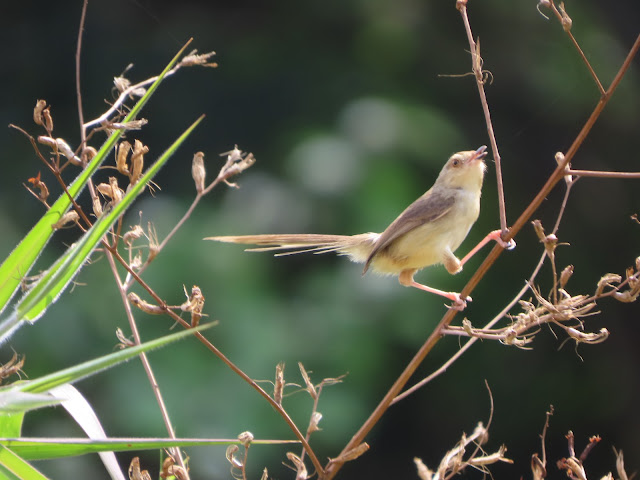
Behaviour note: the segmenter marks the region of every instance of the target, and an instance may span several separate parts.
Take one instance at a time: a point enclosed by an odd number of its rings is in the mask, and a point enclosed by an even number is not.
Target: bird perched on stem
[[[445,164],[432,187],[403,211],[382,233],[366,233],[354,235],[298,234],[271,234],[236,236],[217,236],[204,239],[223,242],[256,245],[260,247],[247,251],[284,251],[276,255],[288,255],[306,252],[321,253],[333,252],[348,256],[353,262],[364,263],[363,275],[370,269],[378,273],[398,276],[400,283],[442,296],[454,302],[451,308],[463,310],[471,297],[463,298],[457,292],[447,292],[418,283],[413,278],[417,271],[432,264],[442,263],[450,274],[461,272],[464,263],[489,241],[494,240],[505,248],[512,249],[515,245],[512,239],[508,244],[501,239],[499,230],[492,231],[460,261],[454,254],[479,216],[481,191],[486,166],[483,160],[487,153],[484,145],[476,150],[464,151],[453,154]]]

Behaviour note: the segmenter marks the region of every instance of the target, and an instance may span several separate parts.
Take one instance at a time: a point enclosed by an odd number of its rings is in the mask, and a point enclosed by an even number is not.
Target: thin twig
[[[180,219],[162,241],[158,244],[154,258],[159,254],[182,226],[191,216],[196,207],[202,199],[205,196],[212,190],[221,183],[226,181],[228,179],[224,175],[220,174],[202,191],[197,193],[192,203]],[[149,266],[150,262],[148,261],[138,269],[138,275],[141,275],[144,270]],[[131,287],[133,281],[132,277],[125,285],[127,290]]]
[[[160,77],[158,75],[144,80],[134,85],[132,85],[121,92],[118,98],[108,110],[98,117],[88,122],[83,126],[85,130],[91,127],[100,125],[111,117],[120,107],[124,103],[131,93],[137,90],[153,83]],[[166,78],[176,73],[183,65],[179,63],[166,73],[164,77]],[[188,45],[189,41],[185,46]]]
[[[553,0],[549,0],[549,3],[554,13],[562,25],[564,30],[567,34],[586,66],[596,85],[601,95],[605,95],[605,91],[598,77],[578,43],[577,41],[571,32],[571,25],[572,21],[564,9],[564,7],[561,2],[561,11],[557,8]]]
[[[566,167],[571,161],[590,132],[609,100],[621,81],[635,56],[640,48],[640,36],[639,34],[633,45],[607,91],[601,98],[574,141],[567,152],[564,156],[564,161],[560,164],[557,167],[544,185],[534,199],[516,221],[511,229],[509,239],[523,228],[535,211],[544,201],[546,197],[555,186],[566,174]],[[491,266],[503,250],[502,248],[494,248],[485,262],[487,268]],[[470,286],[475,287],[476,281],[472,278],[473,282],[470,281]],[[484,276],[484,272],[477,273],[480,277]]]
[[[316,396],[313,396],[313,403],[312,412],[311,412],[309,425],[311,425],[313,421],[314,416],[317,412],[319,401],[320,396],[322,392],[323,384],[321,383],[317,390]],[[308,427],[305,438],[308,442],[312,433]],[[306,450],[303,448],[301,453],[299,457],[301,461],[304,460]]]
[[[203,345],[213,353],[234,372],[258,392],[280,414],[304,448],[318,473],[322,474],[324,470],[318,458],[305,437],[281,405],[277,402],[250,377],[230,360],[216,347],[200,333],[196,332],[195,337],[199,339]],[[174,320],[186,328],[191,328],[191,325],[170,309],[167,304],[140,276],[147,264],[143,265],[138,271],[134,271],[116,249],[103,241],[103,245],[116,260],[127,270],[130,280],[121,286],[125,293],[134,281],[147,291],[157,305]],[[191,205],[180,220],[157,248],[156,256],[168,242],[189,217],[201,199],[205,195],[222,182],[226,182],[233,172],[223,167],[218,176],[203,191],[198,193]]]
[[[83,126],[84,118],[82,103],[82,96],[80,78],[81,62],[82,40],[86,19],[86,13],[88,6],[88,0],[84,0],[82,10],[80,22],[78,30],[77,45],[75,57],[75,76],[78,114],[78,118],[80,126],[80,144],[79,148],[80,152],[80,158],[84,165],[87,159],[83,152],[87,145],[87,137],[86,133],[87,129]],[[89,177],[87,184],[92,202],[96,201],[98,197],[94,187],[93,181]]]
[[[75,57],[75,73],[76,93],[78,114],[78,118],[81,129],[81,149],[83,149],[85,145],[86,135],[86,131],[83,127],[84,119],[82,103],[81,83],[80,78],[81,55],[82,49],[82,40],[84,29],[88,4],[88,0],[84,0],[83,3],[81,14],[80,24],[78,30],[77,43]]]
[[[46,168],[53,174],[63,191],[69,199],[73,208],[86,224],[86,229],[81,226],[79,227],[84,231],[92,226],[91,222],[75,199],[70,193],[67,186],[60,173],[61,172],[57,167],[46,160],[39,149],[35,138],[23,129],[13,124],[9,124],[9,127],[17,130],[23,134],[29,139],[36,154],[43,163]]]
[[[302,444],[318,472],[323,472],[322,465],[304,436],[285,410],[273,398],[242,370],[238,367],[205,337],[200,332],[196,332],[194,335],[205,347],[213,353],[235,373],[259,393],[278,413],[285,421],[296,437]],[[124,266],[137,283],[148,292],[158,306],[175,321],[180,324],[185,328],[191,328],[191,325],[170,309],[164,300],[133,270],[130,267],[117,251],[108,246],[106,248],[112,253],[115,259]]]
[[[440,367],[428,376],[400,394],[395,397],[391,403],[392,405],[407,397],[430,382],[434,379],[442,374],[470,348],[480,338],[472,337],[451,357]],[[502,319],[518,302],[529,289],[528,282],[505,307],[502,311],[497,314],[493,319],[486,324],[483,328],[487,329],[492,327]],[[530,277],[531,281],[535,278],[539,272],[544,262],[546,255],[544,251],[539,260]]]
[[[612,178],[629,179],[636,179],[640,178],[640,172],[624,172],[602,171],[580,170],[569,169],[566,170],[566,174],[575,176],[584,177]]]
[[[177,438],[174,431],[165,402],[147,356],[143,351],[139,356],[155,397],[168,434],[169,438],[173,439]],[[132,333],[136,344],[140,345],[142,342],[126,291],[125,287],[119,276],[113,255],[107,250],[106,255],[119,292]],[[175,447],[172,451],[172,456],[177,459],[177,463],[187,472],[181,450]]]
[[[501,159],[498,148],[492,123],[491,116],[484,90],[484,81],[482,73],[482,59],[480,55],[479,47],[474,40],[471,30],[466,8],[466,1],[458,1],[456,5],[461,14],[470,48],[472,59],[472,68],[474,73],[484,115],[491,146],[494,158],[497,181],[498,205],[500,220],[500,226],[503,236],[507,231],[507,226],[505,202],[501,166]]]

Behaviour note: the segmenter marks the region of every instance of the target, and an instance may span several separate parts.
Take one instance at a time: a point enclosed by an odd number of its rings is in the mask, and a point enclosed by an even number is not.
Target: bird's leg
[[[408,269],[401,272],[398,278],[401,285],[415,288],[441,296],[453,301],[455,303],[450,307],[461,312],[466,306],[467,301],[472,301],[471,296],[464,299],[461,297],[459,293],[453,292],[447,292],[415,282],[413,276],[417,270],[414,269]]]
[[[460,268],[476,253],[485,245],[490,241],[494,240],[505,249],[512,250],[516,245],[515,241],[512,239],[506,242],[501,238],[501,230],[494,230],[485,236],[485,238],[478,243],[460,262]]]

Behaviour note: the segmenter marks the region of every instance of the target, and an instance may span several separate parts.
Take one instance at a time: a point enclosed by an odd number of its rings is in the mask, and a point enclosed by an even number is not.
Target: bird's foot
[[[468,295],[465,300],[461,297],[459,293],[453,292],[448,292],[451,299],[454,303],[451,305],[447,305],[447,308],[452,309],[458,311],[462,311],[467,307],[467,302],[471,302],[472,298]]]
[[[448,292],[431,287],[415,282],[413,279],[414,270],[404,270],[399,276],[399,280],[402,285],[412,287],[431,293],[435,294],[453,301],[453,304],[446,307],[459,311],[465,310],[467,302],[472,301],[471,297],[462,298],[460,294],[456,292]]]
[[[489,240],[493,240],[497,243],[503,248],[507,250],[512,250],[516,247],[516,243],[514,239],[510,239],[508,242],[504,241],[501,237],[501,230],[495,230],[490,232],[487,237]]]
[[[514,239],[510,239],[508,242],[504,242],[501,238],[499,242],[498,242],[501,246],[507,250],[511,250],[515,249],[516,245],[516,243]]]

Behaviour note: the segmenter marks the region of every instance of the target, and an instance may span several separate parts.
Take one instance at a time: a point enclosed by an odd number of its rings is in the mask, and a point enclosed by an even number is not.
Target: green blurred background
[[[376,0],[305,2],[281,1],[92,2],[89,6],[83,49],[82,86],[86,119],[100,115],[111,96],[112,79],[134,62],[129,78],[135,81],[156,74],[190,36],[201,52],[216,50],[218,70],[186,69],[163,84],[142,115],[151,122],[138,136],[156,157],[202,112],[208,117],[156,179],[162,190],[135,205],[126,224],[153,222],[161,238],[173,227],[195,195],[189,165],[194,151],[204,150],[211,178],[222,163],[217,154],[237,145],[254,153],[259,161],[237,180],[241,189],[220,188],[210,195],[144,276],[169,304],[183,302],[182,285],[199,285],[207,299],[206,313],[221,323],[207,336],[254,379],[273,379],[275,364],[285,360],[287,381],[301,383],[295,362],[303,362],[315,381],[348,373],[344,383],[324,390],[319,409],[325,415],[312,442],[320,458],[335,456],[369,414],[446,310],[441,299],[402,287],[392,278],[360,277],[361,268],[335,256],[301,256],[276,259],[267,254],[244,254],[241,247],[202,242],[204,236],[258,233],[356,233],[381,230],[432,183],[448,154],[489,144],[473,77],[442,77],[470,71],[467,39],[454,1]],[[549,473],[556,476],[555,460],[568,454],[564,434],[572,428],[579,452],[591,434],[600,434],[604,441],[589,457],[591,479],[615,468],[611,445],[625,451],[630,473],[640,468],[638,305],[602,301],[602,314],[586,321],[589,332],[608,327],[612,337],[602,345],[577,348],[543,327],[529,352],[485,341],[478,344],[442,377],[389,411],[368,438],[372,451],[344,469],[341,478],[417,478],[412,460],[417,455],[433,468],[461,435],[489,416],[488,381],[496,404],[488,451],[505,442],[516,465],[495,467],[496,476],[529,476],[529,455],[540,450],[539,435],[549,403],[556,409],[548,436]],[[554,169],[554,152],[566,150],[598,100],[598,91],[557,21],[541,17],[534,2],[491,2],[470,2],[470,18],[494,82],[486,88],[503,163],[508,219],[513,222]],[[56,133],[75,147],[78,141],[74,77],[74,54],[81,3],[26,2],[3,5],[0,21],[4,62],[0,119],[38,133],[31,120],[35,100],[42,97],[52,104]],[[291,438],[286,426],[265,402],[194,340],[151,353],[151,359],[180,437],[233,437],[247,429],[259,438]],[[35,326],[21,329],[0,351],[2,363],[10,358],[12,349],[27,356],[25,371],[31,378],[114,350],[116,326],[129,330],[105,259],[98,253],[73,288]],[[577,271],[567,288],[571,294],[590,293],[603,273],[624,271],[639,254],[640,227],[628,218],[639,211],[638,181],[582,179],[575,187],[558,237],[572,246],[558,248],[559,268],[574,263]],[[139,362],[134,361],[76,385],[94,405],[110,436],[164,436],[162,422]],[[640,104],[637,59],[575,160],[575,168],[638,171]],[[574,33],[606,88],[638,34],[638,4],[626,2],[568,2]],[[21,184],[42,169],[25,137],[7,128],[0,130],[4,161],[0,181],[0,256],[5,257],[43,211]],[[504,254],[474,293],[474,301],[464,314],[477,326],[495,315],[524,284],[542,250],[529,226],[517,236],[518,249]],[[480,219],[461,248],[463,253],[498,224],[495,172],[490,161]],[[25,435],[81,435],[61,409],[30,413]],[[192,478],[230,478],[222,448],[190,448]],[[86,457],[38,464],[52,478],[105,478],[96,458]],[[250,459],[250,474],[257,479],[264,465],[275,478],[292,478],[282,465],[284,447],[254,447]],[[436,266],[418,275],[418,280],[446,290],[460,290],[486,252],[481,253],[455,278]],[[457,338],[442,340],[419,372],[426,376],[459,348]],[[167,333],[169,319],[139,315],[140,328],[147,339]],[[305,428],[311,400],[299,393],[285,400],[295,420]],[[73,231],[59,232],[38,267],[43,270],[76,236]],[[550,230],[562,195],[560,185],[536,214]],[[158,455],[144,454],[142,463],[153,471]],[[547,268],[538,277],[544,292],[550,287]]]

